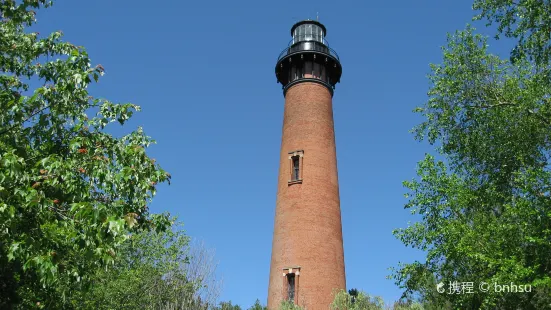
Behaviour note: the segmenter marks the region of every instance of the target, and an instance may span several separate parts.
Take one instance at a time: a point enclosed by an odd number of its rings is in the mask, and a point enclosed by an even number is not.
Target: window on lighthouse
[[[292,179],[293,181],[301,179],[300,178],[300,157],[298,156],[293,156],[292,159],[293,170],[292,173],[293,178]]]
[[[294,303],[295,295],[295,274],[293,273],[291,273],[287,275],[288,285],[288,296],[287,296],[289,301],[293,301]]]

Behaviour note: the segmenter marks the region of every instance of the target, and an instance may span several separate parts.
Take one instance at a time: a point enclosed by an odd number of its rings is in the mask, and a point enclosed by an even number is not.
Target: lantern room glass
[[[315,24],[303,24],[295,28],[293,35],[293,44],[303,41],[316,41],[325,44],[324,40],[324,36],[323,29],[319,26]]]

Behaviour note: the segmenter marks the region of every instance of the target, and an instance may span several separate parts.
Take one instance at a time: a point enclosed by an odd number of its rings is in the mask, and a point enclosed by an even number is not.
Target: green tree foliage
[[[289,301],[282,301],[279,306],[278,310],[304,310],[306,309],[294,303],[295,302]]]
[[[414,302],[410,300],[406,301],[399,301],[395,302],[391,308],[393,310],[433,310],[417,302]],[[440,308],[434,308],[440,310],[447,309],[442,307]]]
[[[231,301],[227,301],[229,302],[221,302],[218,307],[215,307],[214,310],[241,310],[241,307],[238,305],[233,305]]]
[[[94,67],[84,48],[61,40],[61,31],[45,36],[26,31],[35,22],[35,9],[50,6],[51,2],[43,0],[0,0],[0,47],[0,202],[0,308],[25,300],[24,308],[40,305],[49,308],[62,302],[67,294],[57,288],[84,289],[92,275],[101,267],[113,263],[117,253],[132,231],[136,229],[161,231],[171,225],[168,216],[149,214],[147,205],[155,194],[157,185],[168,180],[170,175],[145,154],[145,149],[154,141],[143,133],[141,128],[119,138],[105,132],[104,128],[111,122],[125,123],[139,107],[132,104],[116,104],[104,99],[94,98],[88,94],[87,87],[103,75],[104,69],[99,65]]]
[[[549,80],[549,21],[551,10],[549,1],[522,1],[475,0],[475,8],[483,11],[479,17],[499,22],[499,31],[519,41],[511,56],[514,62],[507,61],[489,53],[486,38],[476,34],[471,27],[449,36],[447,45],[443,50],[443,64],[431,66],[429,101],[416,111],[422,113],[427,120],[413,130],[420,141],[426,137],[431,144],[435,144],[443,160],[428,155],[419,163],[418,178],[404,183],[409,190],[407,208],[422,219],[408,228],[395,230],[396,236],[405,244],[428,252],[426,261],[401,265],[392,275],[405,290],[406,296],[417,294],[433,308],[490,309],[551,309],[551,172],[549,164],[551,145],[551,84]],[[531,293],[495,293],[495,284],[529,285]],[[491,284],[490,292],[482,292],[479,287],[483,283]],[[438,282],[447,290],[443,293],[435,292]]]
[[[353,288],[355,289],[350,289],[348,292],[349,296],[350,295],[352,303],[353,302],[355,302],[360,292],[357,289]]]
[[[215,310],[241,310],[241,307],[237,305],[233,305],[230,300],[229,302],[221,302],[216,308],[215,306]],[[267,307],[262,305],[259,299],[257,299],[254,304],[250,308],[249,306],[248,310],[267,310]]]
[[[351,290],[352,294],[347,293],[345,290],[341,290],[336,293],[334,299],[330,307],[331,310],[385,310],[385,303],[381,297],[375,297],[368,295],[363,292],[356,290]]]
[[[503,34],[509,38],[519,39],[511,54],[511,59],[514,61],[519,59],[528,58],[536,63],[541,64],[548,65],[551,59],[551,5],[549,0],[520,0],[516,1],[506,0],[475,0],[472,8],[481,12],[474,18],[477,20],[486,19],[489,25],[496,22],[499,30],[495,38],[499,38],[499,34]]]
[[[189,239],[177,225],[173,229],[158,233],[154,231],[143,231],[131,236],[129,241],[125,242],[117,254],[117,258],[113,267],[99,270],[92,278],[92,288],[88,291],[75,297],[72,302],[76,309],[147,309],[162,309],[165,305],[173,304],[190,309],[207,309],[198,307],[199,301],[196,294],[200,286],[205,284],[199,279],[193,279],[185,272],[190,269],[186,267],[194,258],[189,257]]]
[[[384,300],[378,296],[372,296],[356,289],[351,289],[348,293],[344,290],[337,291],[334,295],[334,299],[330,307],[331,310],[384,310],[388,309],[397,310],[421,310],[425,309],[418,303],[411,302],[396,302],[392,307],[386,306]]]
[[[261,304],[259,299],[258,299],[254,302],[256,303],[247,310],[267,310],[267,307],[262,305],[263,304]]]

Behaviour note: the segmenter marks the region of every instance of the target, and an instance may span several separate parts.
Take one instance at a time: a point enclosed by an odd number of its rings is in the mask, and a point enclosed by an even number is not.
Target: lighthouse
[[[280,157],[268,294],[268,310],[277,309],[282,301],[287,300],[311,310],[327,310],[333,299],[335,290],[346,289],[343,241],[332,100],[336,84],[341,80],[342,68],[339,57],[326,40],[327,28],[318,21],[304,20],[293,25],[291,29],[292,40],[278,57],[275,69],[277,81],[281,83],[285,100]]]

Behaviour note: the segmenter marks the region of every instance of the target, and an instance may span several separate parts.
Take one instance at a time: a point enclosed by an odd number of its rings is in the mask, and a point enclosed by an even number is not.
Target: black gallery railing
[[[311,51],[320,52],[331,56],[339,60],[338,54],[331,48],[329,46],[318,41],[311,40],[307,41],[300,41],[293,44],[293,40],[292,39],[288,46],[280,53],[278,57],[278,62],[284,57],[288,55],[296,52],[307,51]]]

